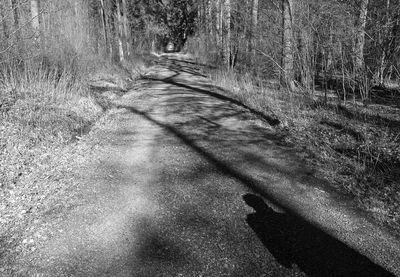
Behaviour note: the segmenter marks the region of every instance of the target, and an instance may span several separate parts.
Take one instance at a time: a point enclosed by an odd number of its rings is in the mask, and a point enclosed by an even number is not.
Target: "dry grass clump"
[[[264,81],[249,74],[216,71],[210,74],[215,84],[224,88],[223,92],[256,110],[270,116],[277,117],[281,123],[278,127],[287,134],[285,140],[301,150],[307,152],[306,159],[309,165],[315,168],[318,176],[326,179],[341,192],[352,196],[362,209],[372,212],[374,217],[385,225],[389,225],[393,227],[396,233],[400,235],[400,120],[400,114],[398,110],[384,109],[386,113],[379,109],[379,115],[374,111],[374,107],[364,108],[350,104],[341,106],[316,102],[306,95],[301,95],[273,89]]]
[[[83,84],[68,72],[62,72],[55,70],[49,70],[40,66],[26,65],[23,69],[10,66],[2,71],[0,78],[0,181],[1,187],[9,187],[16,184],[19,177],[29,171],[36,156],[46,152],[46,148],[51,149],[53,145],[65,144],[77,138],[86,131],[101,111]]]

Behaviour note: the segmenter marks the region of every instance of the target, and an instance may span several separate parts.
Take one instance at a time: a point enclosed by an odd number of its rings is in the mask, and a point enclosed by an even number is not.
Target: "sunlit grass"
[[[251,108],[270,116],[277,117],[280,121],[279,129],[284,129],[287,134],[285,140],[300,150],[308,153],[307,163],[316,169],[320,177],[327,179],[341,192],[352,195],[360,206],[372,212],[375,218],[384,223],[395,227],[400,234],[400,215],[399,211],[400,194],[398,165],[400,165],[400,138],[396,130],[379,125],[374,122],[347,118],[337,109],[331,109],[332,105],[318,104],[310,96],[272,88],[268,82],[258,77],[233,71],[216,70],[209,74],[215,85],[224,88],[221,92],[242,102]],[[355,140],[342,130],[320,124],[324,118],[361,134],[364,140],[360,141]],[[356,111],[361,108],[349,104],[348,109]],[[343,152],[338,151],[342,148]]]

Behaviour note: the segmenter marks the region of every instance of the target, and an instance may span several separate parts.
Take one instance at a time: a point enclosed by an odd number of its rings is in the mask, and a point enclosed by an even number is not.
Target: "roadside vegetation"
[[[39,238],[29,238],[34,225],[47,224],[40,221],[43,214],[52,213],[56,210],[61,214],[67,208],[77,192],[71,191],[75,185],[71,181],[71,167],[82,165],[82,160],[90,159],[90,152],[83,139],[97,122],[101,121],[106,112],[112,107],[111,102],[116,94],[126,91],[132,81],[139,77],[146,63],[138,56],[128,58],[122,63],[105,55],[104,45],[95,32],[97,27],[90,16],[90,8],[85,1],[12,1],[0,1],[0,179],[0,276],[17,255],[22,255],[33,249],[34,242]]]
[[[397,108],[384,107],[371,105],[365,108],[362,104],[347,103],[338,106],[336,102],[326,102],[318,97],[296,93],[283,93],[261,78],[232,72],[215,70],[208,72],[215,85],[224,89],[219,91],[242,102],[255,110],[278,119],[281,123],[275,128],[284,135],[284,142],[298,149],[299,153],[309,166],[315,169],[317,176],[329,181],[338,191],[352,197],[359,207],[368,212],[380,223],[391,227],[397,235],[400,235],[400,146],[400,114]]]

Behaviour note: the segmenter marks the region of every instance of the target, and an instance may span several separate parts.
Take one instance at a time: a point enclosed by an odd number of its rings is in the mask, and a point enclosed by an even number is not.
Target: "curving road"
[[[292,149],[283,143],[280,135],[273,127],[277,122],[270,118],[257,114],[243,104],[224,96],[201,75],[190,61],[171,56],[162,58],[136,87],[117,101],[118,111],[113,116],[113,120],[104,128],[101,139],[104,147],[100,160],[94,161],[87,173],[92,193],[86,196],[89,200],[71,210],[61,228],[60,236],[50,241],[32,258],[28,276],[344,276],[400,276],[400,242],[385,231],[378,228],[349,204],[344,198],[330,191],[324,182],[315,178]]]

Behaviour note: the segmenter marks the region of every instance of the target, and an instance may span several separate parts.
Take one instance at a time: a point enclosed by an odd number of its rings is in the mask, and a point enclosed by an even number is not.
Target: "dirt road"
[[[272,127],[277,121],[253,113],[246,106],[220,94],[189,62],[163,58],[136,87],[117,101],[118,111],[113,114],[113,119],[100,133],[103,149],[101,158],[93,162],[82,185],[87,188],[82,204],[72,208],[62,224],[55,231],[58,235],[49,240],[20,265],[25,269],[19,274],[26,276],[389,276],[400,275],[400,245],[398,241],[366,219],[343,198],[329,191],[323,181],[316,179],[293,150],[282,142],[280,134]]]

